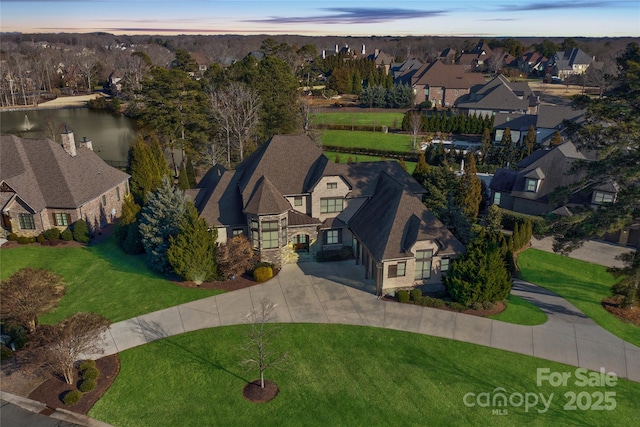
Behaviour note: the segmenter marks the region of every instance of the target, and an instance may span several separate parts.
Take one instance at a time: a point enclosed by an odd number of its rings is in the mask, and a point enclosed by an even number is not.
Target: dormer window
[[[597,204],[613,203],[614,201],[614,195],[615,194],[597,191],[594,194],[593,202]]]
[[[536,192],[538,187],[538,184],[539,180],[530,178],[526,178],[525,185],[525,191],[530,192]]]

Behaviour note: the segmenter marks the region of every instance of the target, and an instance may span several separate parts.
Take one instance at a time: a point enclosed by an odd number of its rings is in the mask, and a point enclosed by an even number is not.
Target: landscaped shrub
[[[254,270],[254,271],[253,275],[255,280],[259,283],[265,282],[273,277],[273,269],[270,267],[259,267]]]
[[[398,290],[396,293],[396,297],[398,301],[398,302],[405,303],[409,301],[410,296],[408,291],[404,290]]]
[[[487,301],[483,302],[483,308],[486,310],[490,310],[494,308],[495,306],[496,305],[492,302],[490,301]]]
[[[65,405],[70,406],[74,405],[81,399],[82,395],[82,393],[78,390],[73,390],[71,391],[70,391],[64,396],[63,401]]]
[[[26,244],[35,243],[35,237],[18,236],[17,238],[17,242],[20,244]]]
[[[2,346],[0,349],[0,360],[6,360],[12,357],[13,357],[13,351],[9,348]]]
[[[87,243],[90,239],[88,227],[86,223],[83,219],[78,219],[73,225],[73,239],[78,242],[83,243]]]
[[[82,379],[87,380],[95,380],[99,377],[99,373],[100,374],[98,369],[94,367],[89,367],[82,372]]]
[[[43,233],[40,233],[36,238],[36,242],[41,244],[45,243],[46,240]]]
[[[15,233],[10,233],[7,238],[10,241],[17,241],[18,237],[19,236]]]
[[[456,302],[452,302],[447,306],[453,310],[460,312],[464,311],[468,308],[464,305]]]
[[[528,220],[531,222],[531,227],[534,235],[542,235],[546,233],[548,227],[546,222],[543,217],[524,214],[500,208],[500,211],[502,215],[502,228],[514,231],[516,223],[523,224]]]
[[[73,240],[73,235],[72,231],[68,228],[61,233],[60,234],[60,238],[64,241],[69,241]]]
[[[97,384],[95,380],[83,380],[80,384],[79,389],[82,393],[86,393],[91,391],[95,388]]]
[[[420,305],[421,305],[434,308],[439,308],[444,306],[446,302],[441,299],[431,297],[427,296],[425,296],[420,300]]]
[[[471,306],[472,309],[475,310],[480,311],[484,308],[482,303],[480,302],[473,302]]]
[[[60,238],[61,233],[59,229],[54,227],[43,232],[44,238],[47,240],[55,240]]]
[[[420,301],[420,300],[422,297],[422,291],[419,289],[412,289],[410,292],[410,300],[413,301]]]
[[[89,368],[96,368],[96,364],[95,360],[88,359],[83,361],[79,364],[78,368],[80,371],[84,371],[88,369]]]

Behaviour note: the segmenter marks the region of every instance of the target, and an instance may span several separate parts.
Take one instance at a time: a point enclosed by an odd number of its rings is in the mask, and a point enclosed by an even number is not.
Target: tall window
[[[397,264],[393,265],[389,265],[388,273],[388,277],[390,278],[401,277],[405,276],[406,272],[406,262],[398,262]]]
[[[37,227],[35,227],[35,223],[33,215],[24,213],[19,213],[18,216],[19,221],[20,229],[25,230],[33,230]]]
[[[448,258],[442,258],[441,261],[441,272],[445,272],[448,271],[449,267],[450,259]]]
[[[266,221],[262,223],[262,249],[268,249],[277,248],[279,247],[278,230],[278,221]]]
[[[65,213],[55,213],[54,215],[55,225],[58,226],[68,226],[70,221],[69,215]]]
[[[102,206],[106,206],[106,196],[104,195],[103,194],[101,198],[102,202]]]
[[[287,225],[287,220],[286,218],[282,218],[281,221],[281,246],[283,247],[287,245],[287,235],[286,231]]]
[[[500,206],[501,197],[501,193],[499,192],[495,192],[494,195],[493,204]]]
[[[320,200],[321,204],[321,213],[335,213],[343,211],[343,198],[325,198]]]
[[[120,192],[119,187],[116,187],[116,195],[117,201],[120,201]]]
[[[531,192],[536,192],[537,190],[537,188],[538,180],[536,179],[527,178],[525,183],[526,189],[526,191]]]
[[[416,250],[416,256],[415,279],[426,279],[430,278],[431,274],[431,266],[432,262],[433,250]]]
[[[325,243],[328,244],[339,244],[340,242],[340,235],[339,230],[329,230],[325,232]]]
[[[251,222],[251,230],[252,246],[257,249],[259,246],[259,231],[258,226],[259,228],[258,222],[256,219],[252,219]]]

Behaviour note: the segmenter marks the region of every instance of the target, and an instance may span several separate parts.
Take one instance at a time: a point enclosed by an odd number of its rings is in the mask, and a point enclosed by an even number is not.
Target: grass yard
[[[383,133],[379,132],[350,131],[326,130],[322,132],[322,144],[328,146],[335,146],[355,148],[369,148],[383,150],[402,151],[411,152],[411,136],[404,134]]]
[[[545,313],[533,304],[519,297],[513,295],[509,295],[506,309],[502,312],[489,318],[510,323],[533,326],[542,324],[547,321],[547,317]]]
[[[273,349],[289,351],[289,365],[283,370],[267,371],[266,378],[275,381],[280,389],[279,395],[269,403],[259,404],[247,402],[241,392],[245,383],[259,377],[256,372],[245,373],[239,365],[238,346],[243,344],[247,325],[202,330],[165,339],[120,353],[121,371],[111,387],[89,412],[90,416],[120,427],[173,425],[186,426],[367,426],[433,425],[498,426],[600,425],[637,426],[637,403],[640,399],[640,384],[622,380],[614,387],[579,387],[575,385],[575,367],[476,345],[404,332],[359,326],[291,324],[283,325]],[[563,407],[570,402],[567,392],[591,394],[614,391],[616,407],[612,410],[567,410]],[[567,386],[551,387],[546,381],[539,387],[536,383],[537,368],[548,368],[552,372],[572,374]],[[499,387],[515,404],[510,406],[479,407],[478,394],[499,395]],[[541,400],[526,411],[518,397],[527,393],[550,401],[549,410],[545,411]],[[492,415],[492,409],[503,410],[502,415]]]
[[[391,129],[401,129],[404,113],[400,112],[368,112],[323,112],[316,115],[317,118],[314,124],[325,125],[333,125],[386,126]]]
[[[59,274],[65,279],[67,291],[54,312],[41,316],[40,321],[44,323],[54,323],[79,311],[87,311],[101,314],[113,322],[124,320],[135,316],[221,293],[221,291],[183,288],[175,285],[150,270],[141,256],[130,256],[123,253],[112,237],[99,245],[91,247],[47,247],[38,245],[24,246],[8,249],[0,249],[1,278],[4,279],[22,267],[44,268]]]
[[[328,151],[324,151],[324,153],[331,161],[335,161],[336,156],[337,154],[340,158],[341,163],[346,163],[348,158],[350,157],[356,162],[372,162],[381,161],[381,157],[356,154],[340,153]],[[416,162],[411,162],[405,161],[405,165],[407,166],[408,173],[412,174],[417,164]],[[389,160],[395,160],[393,159],[386,159]]]
[[[629,323],[620,320],[606,311],[601,305],[601,301],[611,295],[610,288],[615,282],[615,278],[606,271],[606,267],[555,254],[533,249],[529,249],[518,256],[518,265],[521,270],[521,279],[534,283],[555,293],[569,301],[599,325],[620,338],[640,347],[640,328]]]

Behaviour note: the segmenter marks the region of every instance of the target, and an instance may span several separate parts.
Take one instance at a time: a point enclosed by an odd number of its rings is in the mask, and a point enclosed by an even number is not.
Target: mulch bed
[[[256,380],[246,384],[243,389],[243,395],[245,399],[251,402],[258,403],[264,403],[268,402],[276,397],[279,391],[277,385],[273,382],[269,380],[264,380],[264,388],[260,388],[260,380]]]
[[[455,310],[447,306],[435,307],[429,307],[432,308],[454,312],[458,312],[471,315],[482,317],[487,317],[495,315],[500,313],[506,309],[505,303],[499,301],[495,303],[493,308],[488,310],[479,310],[469,309],[462,311]],[[385,296],[381,299],[384,301],[395,302],[399,302],[394,298]],[[410,301],[405,304],[415,304]]]
[[[218,281],[210,282],[204,282],[197,286],[194,282],[180,280],[177,276],[173,276],[169,279],[175,284],[182,287],[189,288],[212,289],[223,290],[227,292],[242,289],[260,284],[249,274],[245,274],[235,278],[235,280]],[[274,278],[278,273],[279,269],[273,268],[273,274]]]
[[[608,298],[602,301],[603,307],[609,312],[621,320],[631,323],[636,326],[640,327],[640,307],[636,306],[627,309],[620,307],[618,299],[613,298]]]
[[[67,392],[77,388],[82,380],[79,380],[79,373],[76,373],[74,385],[69,385],[62,379],[54,376],[49,378],[29,394],[28,398],[41,402],[47,405],[49,414],[53,408],[60,408],[80,414],[85,415],[102,396],[114,381],[120,369],[120,363],[118,355],[116,354],[96,360],[96,367],[100,371],[100,375],[97,380],[97,385],[95,389],[83,395],[79,402],[72,406],[66,406],[62,400]]]

